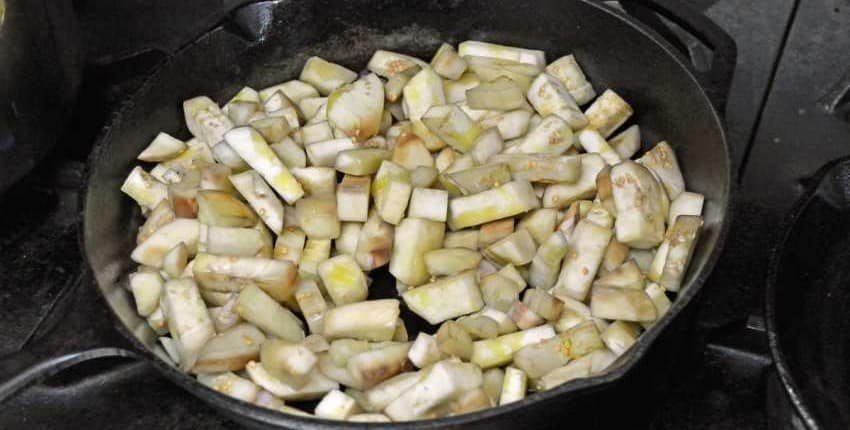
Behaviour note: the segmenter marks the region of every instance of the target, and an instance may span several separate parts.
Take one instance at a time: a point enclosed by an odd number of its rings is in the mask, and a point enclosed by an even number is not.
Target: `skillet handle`
[[[724,112],[728,98],[737,58],[737,45],[729,34],[702,13],[678,0],[629,0],[620,2],[622,6],[629,14],[654,30],[690,59],[687,48],[668,26],[659,19],[658,14],[678,25],[712,50],[713,56],[708,70],[699,70],[692,60],[690,60],[692,71],[699,80],[709,98],[719,112]]]
[[[37,383],[70,367],[80,363],[101,358],[114,357],[139,358],[136,353],[120,348],[106,347],[83,350],[52,357],[47,359],[42,359],[41,355],[27,350],[17,352],[0,360],[0,399],[0,403],[4,402],[20,390]]]

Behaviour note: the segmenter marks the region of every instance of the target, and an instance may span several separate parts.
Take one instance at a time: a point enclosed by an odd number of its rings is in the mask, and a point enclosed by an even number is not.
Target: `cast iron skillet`
[[[832,162],[817,173],[809,192],[797,203],[785,224],[786,230],[773,252],[767,284],[766,311],[769,343],[779,375],[804,423],[810,428],[850,428],[850,361],[850,319],[846,316],[850,305],[850,271],[850,225],[846,222],[850,216],[850,157]]]
[[[272,425],[299,428],[338,428],[339,422],[285,415],[238,401],[207,388],[163,360],[152,333],[136,313],[126,286],[126,276],[133,268],[128,258],[141,217],[131,200],[118,191],[123,180],[135,163],[135,156],[160,129],[187,138],[178,101],[204,93],[221,102],[246,84],[259,88],[296,77],[303,63],[310,55],[318,55],[357,70],[364,66],[375,49],[384,48],[429,58],[442,41],[454,43],[470,38],[546,50],[549,60],[574,52],[597,89],[613,88],[632,104],[636,113],[632,121],[641,124],[645,144],[667,139],[676,150],[690,190],[706,194],[705,225],[683,288],[670,311],[605,375],[571,382],[512,404],[451,418],[392,425],[405,428],[491,428],[493,424],[558,409],[577,394],[597,390],[620,381],[649,352],[663,351],[677,318],[681,329],[684,310],[697,294],[718,257],[728,225],[733,171],[723,127],[712,102],[722,109],[734,67],[736,52],[733,40],[707,18],[670,0],[629,2],[628,9],[651,26],[664,26],[650,10],[654,10],[676,23],[714,50],[710,69],[698,73],[675,47],[645,26],[595,2],[547,0],[521,6],[511,0],[431,1],[291,1],[253,3],[237,11],[229,22],[213,30],[162,64],[105,129],[90,159],[87,188],[84,195],[83,246],[97,284],[118,321],[117,328],[132,343],[133,352],[118,348],[103,348],[62,356],[21,374],[0,387],[0,398],[32,380],[92,357],[118,355],[142,357],[152,363],[163,375],[242,423],[255,426]],[[379,293],[393,288],[376,280],[371,289]],[[650,347],[662,333],[666,340],[650,351]]]

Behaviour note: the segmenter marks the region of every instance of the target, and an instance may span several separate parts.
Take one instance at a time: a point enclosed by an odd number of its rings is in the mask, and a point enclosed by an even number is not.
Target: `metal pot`
[[[236,400],[206,387],[158,357],[156,339],[136,313],[126,286],[126,276],[132,269],[129,255],[140,219],[138,209],[118,191],[137,154],[159,130],[187,136],[178,101],[203,93],[222,101],[246,84],[259,88],[294,78],[309,55],[318,55],[351,68],[362,67],[376,48],[388,49],[426,57],[442,43],[474,39],[544,49],[552,59],[574,51],[598,88],[614,88],[633,104],[648,143],[665,137],[675,148],[690,188],[706,195],[705,227],[681,292],[668,313],[604,375],[574,381],[505,406],[449,418],[393,424],[397,428],[492,428],[496,426],[531,426],[572,404],[579,396],[635,378],[658,374],[650,370],[634,371],[642,359],[661,369],[668,367],[666,352],[687,325],[686,311],[714,266],[728,229],[733,176],[726,137],[716,109],[722,109],[737,54],[732,39],[702,15],[669,0],[643,1],[639,3],[679,24],[714,50],[714,60],[708,72],[697,72],[678,50],[647,26],[594,1],[536,1],[532,7],[519,7],[512,1],[473,0],[464,2],[414,1],[341,1],[259,2],[236,11],[231,22],[212,31],[161,64],[105,130],[91,156],[84,200],[83,245],[97,284],[119,323],[117,327],[132,344],[132,349],[104,348],[64,355],[20,373],[0,387],[0,398],[33,380],[82,360],[111,355],[137,356],[151,362],[163,375],[242,423],[253,426],[323,429],[339,428],[339,422],[286,415]],[[369,292],[394,291],[393,285],[376,278]],[[345,423],[352,427],[364,427],[358,423]]]
[[[847,263],[850,258],[850,230],[846,222],[850,212],[850,159],[845,157],[830,163],[815,174],[807,193],[796,203],[784,226],[784,232],[773,251],[767,279],[766,298],[766,316],[769,344],[779,376],[803,424],[809,429],[846,428],[850,425],[850,364],[847,359],[850,349],[850,321],[847,317],[847,310],[850,305],[850,273]]]
[[[0,193],[29,171],[47,155],[58,139],[70,115],[80,81],[82,65],[77,20],[70,0],[0,0]]]

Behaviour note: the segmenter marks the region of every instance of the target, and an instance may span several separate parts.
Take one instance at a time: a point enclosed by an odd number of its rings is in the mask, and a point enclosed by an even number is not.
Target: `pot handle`
[[[684,4],[679,0],[628,0],[619,2],[631,16],[648,26],[682,52],[690,61],[692,71],[699,80],[709,98],[719,112],[724,113],[737,60],[737,45],[729,34],[702,13]],[[710,66],[707,70],[699,70],[689,54],[687,48],[668,26],[657,16],[660,15],[681,27],[709,48],[713,54]]]
[[[23,350],[12,354],[0,360],[0,399],[0,403],[4,402],[20,390],[37,383],[70,367],[83,362],[101,358],[113,357],[140,358],[136,353],[125,349],[112,347],[101,347],[72,352],[44,359],[42,355],[28,350]]]

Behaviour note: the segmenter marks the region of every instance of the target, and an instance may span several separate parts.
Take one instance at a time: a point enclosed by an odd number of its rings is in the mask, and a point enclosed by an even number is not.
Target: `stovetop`
[[[723,255],[697,303],[688,355],[669,366],[675,386],[649,410],[608,417],[590,411],[570,424],[593,423],[592,428],[622,427],[656,429],[707,428],[717,429],[788,428],[798,426],[775,374],[766,345],[761,307],[768,252],[778,232],[777,226],[804,189],[807,178],[828,161],[850,153],[850,129],[847,100],[833,100],[835,89],[850,78],[850,40],[842,30],[850,27],[850,0],[689,0],[730,33],[738,43],[739,57],[725,118],[740,179],[732,228]],[[170,0],[114,2],[110,0],[77,1],[89,59],[79,101],[70,127],[53,156],[0,199],[0,350],[0,358],[21,350],[44,355],[92,345],[123,345],[106,308],[85,272],[77,242],[78,200],[88,149],[111,111],[140,84],[145,73],[166,53],[180,46],[174,39],[215,23],[213,15],[198,16],[191,7],[202,2],[188,0],[175,10]],[[239,426],[163,378],[146,363],[117,359],[96,361],[74,367],[16,395],[6,403],[0,417],[0,428],[116,428],[227,429]],[[158,13],[182,33],[166,38],[142,25],[122,29],[119,21],[108,23],[98,19],[107,7],[115,15],[118,2],[127,8],[144,7],[153,23]],[[180,19],[197,16],[192,28],[179,27]],[[218,6],[228,8],[242,1],[217,1]],[[112,37],[120,31],[134,34],[126,39]],[[640,395],[641,387],[622,387],[627,391]]]

